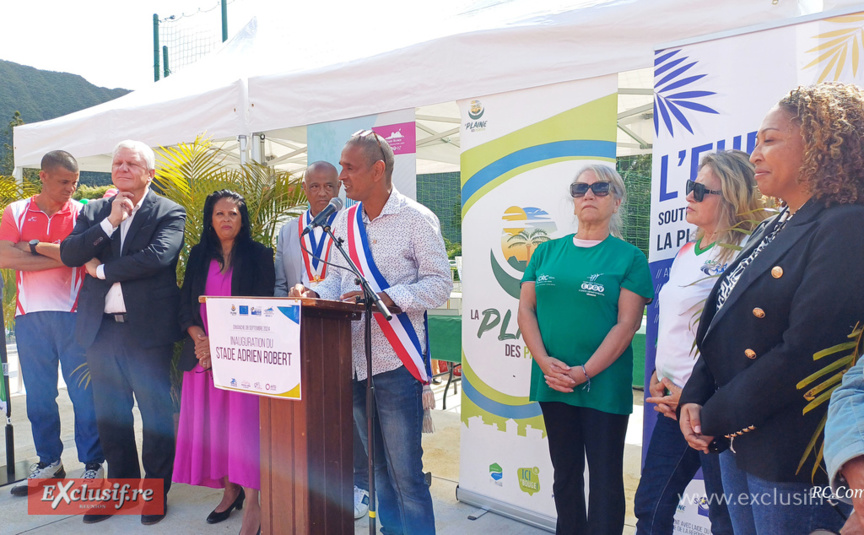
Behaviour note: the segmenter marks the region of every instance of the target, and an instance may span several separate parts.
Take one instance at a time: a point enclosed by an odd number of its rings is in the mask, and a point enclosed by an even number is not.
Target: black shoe
[[[163,514],[141,514],[141,523],[144,525],[151,525],[156,524],[166,517],[167,513],[168,507],[166,496],[166,501],[164,507]]]
[[[94,524],[105,520],[109,518],[114,515],[94,514],[87,513],[83,517],[83,522],[86,524]]]
[[[245,498],[245,490],[241,487],[239,492],[233,503],[223,512],[218,512],[214,509],[205,520],[209,524],[213,524],[221,522],[228,519],[233,509],[242,510]]]

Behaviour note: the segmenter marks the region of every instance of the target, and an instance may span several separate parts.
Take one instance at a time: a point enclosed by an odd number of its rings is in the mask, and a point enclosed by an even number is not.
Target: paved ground
[[[177,484],[172,487],[169,500],[170,510],[165,519],[156,526],[141,526],[138,516],[117,516],[95,526],[84,525],[78,516],[40,516],[27,514],[27,500],[11,496],[8,486],[0,488],[0,535],[25,533],[104,534],[148,533],[213,534],[240,532],[241,515],[236,513],[223,523],[210,526],[203,521],[221,497],[221,490]],[[487,534],[504,535],[532,535],[546,532],[492,513],[485,514],[476,520],[469,520],[467,516],[477,512],[475,507],[458,502],[455,496],[459,473],[460,394],[454,396],[451,387],[447,411],[433,411],[436,433],[424,436],[424,468],[433,475],[431,488],[436,516],[436,530],[441,535]],[[625,488],[628,502],[625,535],[634,533],[635,519],[632,514],[632,499],[638,482],[641,453],[641,406],[637,406],[631,419],[625,452]],[[35,453],[26,416],[24,395],[16,394],[17,372],[13,353],[10,368],[16,459],[35,462]],[[72,432],[72,408],[64,389],[58,399],[62,419],[64,449],[63,460],[70,478],[79,476],[84,468],[78,463]],[[356,534],[369,533],[365,517],[355,523]],[[0,440],[0,465],[5,465],[5,444]],[[440,408],[443,384],[434,388]],[[136,429],[140,448],[141,437],[139,417],[136,410]],[[641,405],[642,392],[634,392],[634,404]]]

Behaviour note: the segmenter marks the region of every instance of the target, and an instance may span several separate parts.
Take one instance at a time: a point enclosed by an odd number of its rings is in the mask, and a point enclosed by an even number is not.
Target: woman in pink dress
[[[207,523],[218,523],[228,518],[233,509],[241,510],[246,503],[241,534],[253,534],[260,530],[259,399],[253,395],[216,389],[212,377],[205,305],[198,303],[198,296],[272,296],[275,282],[273,250],[254,241],[251,236],[249,214],[243,197],[231,190],[220,190],[208,196],[204,204],[203,230],[200,242],[191,249],[181,292],[180,323],[187,335],[179,365],[184,372],[179,425],[173,479],[177,482],[224,489],[222,500],[207,518]]]

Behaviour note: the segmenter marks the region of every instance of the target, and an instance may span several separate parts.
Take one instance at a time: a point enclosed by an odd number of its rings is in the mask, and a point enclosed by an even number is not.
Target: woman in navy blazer
[[[206,519],[208,523],[217,523],[227,519],[234,508],[242,509],[245,501],[248,506],[244,514],[241,533],[254,533],[260,528],[260,507],[257,494],[260,487],[258,398],[253,395],[216,389],[210,371],[210,352],[206,318],[198,299],[200,295],[272,296],[275,282],[273,250],[252,240],[248,211],[243,197],[229,190],[221,190],[209,195],[204,205],[203,230],[200,242],[191,249],[181,292],[180,325],[187,335],[181,356],[180,367],[184,372],[180,418],[174,469],[174,481],[225,489],[220,503]]]
[[[751,161],[755,164],[755,178],[763,194],[783,200],[783,210],[758,228],[745,248],[716,284],[705,304],[696,338],[700,356],[681,396],[680,426],[691,447],[707,452],[729,446],[721,456],[721,473],[735,533],[760,533],[807,534],[818,528],[839,530],[844,520],[826,500],[813,499],[813,490],[828,484],[821,458],[804,452],[826,414],[827,402],[805,413],[809,400],[797,384],[838,358],[837,354],[814,361],[814,353],[844,342],[857,323],[864,320],[864,301],[860,292],[864,263],[864,154],[864,91],[853,85],[821,84],[793,90],[769,111],[760,128]],[[739,501],[740,493],[751,495]]]

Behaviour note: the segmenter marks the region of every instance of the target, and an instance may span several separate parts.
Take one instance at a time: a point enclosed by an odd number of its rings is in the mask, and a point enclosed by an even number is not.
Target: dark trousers
[[[91,374],[97,425],[102,446],[108,465],[108,476],[112,478],[141,478],[133,424],[133,403],[137,401],[142,421],[143,433],[142,460],[146,478],[163,478],[166,494],[170,488],[175,448],[175,441],[169,372],[172,353],[172,345],[149,348],[140,347],[133,336],[133,325],[103,319],[100,329],[94,342],[87,351],[87,360]]]
[[[553,493],[558,517],[556,529],[557,534],[619,535],[624,530],[625,500],[623,481],[623,464],[624,444],[629,415],[617,415],[583,407],[577,407],[558,402],[540,402],[545,422],[551,459],[554,471]],[[589,470],[589,491],[587,511],[584,490],[584,473],[586,456]]]

